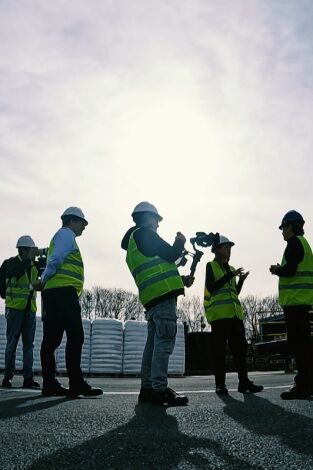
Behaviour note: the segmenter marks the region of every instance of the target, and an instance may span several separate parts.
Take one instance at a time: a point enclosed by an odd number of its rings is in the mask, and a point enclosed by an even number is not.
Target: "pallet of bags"
[[[184,328],[182,323],[177,323],[177,332],[175,346],[174,350],[171,356],[170,356],[168,373],[171,375],[177,375],[182,376],[185,372],[185,343]]]
[[[113,319],[97,319],[92,322],[91,339],[91,353],[90,372],[93,374],[120,374],[122,371],[123,347],[123,324],[121,321]]]
[[[90,373],[90,352],[91,330],[91,324],[90,320],[86,319],[82,319],[83,328],[84,332],[84,341],[82,349],[81,360],[81,368],[83,373]],[[67,372],[66,365],[66,359],[65,355],[67,338],[66,337],[66,333],[64,333],[61,343],[59,347],[56,352],[56,368],[59,373],[63,373]]]
[[[124,343],[123,366],[123,375],[136,375],[140,373],[141,369],[141,365],[142,357],[146,341],[147,335],[147,321],[142,321],[129,320],[125,322],[124,329]]]
[[[6,338],[6,320],[4,314],[1,314],[0,317],[0,370],[3,370],[5,366],[5,358]]]

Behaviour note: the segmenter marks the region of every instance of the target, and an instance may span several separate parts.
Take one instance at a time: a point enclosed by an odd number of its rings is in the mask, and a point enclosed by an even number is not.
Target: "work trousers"
[[[55,358],[54,354],[56,349],[61,343],[64,332],[67,338],[65,355],[66,359],[66,366],[70,384],[75,385],[80,384],[83,379],[82,372],[80,366],[82,346],[84,341],[84,334],[81,316],[81,309],[75,287],[64,287],[44,290],[42,294],[43,304],[43,339],[41,347],[41,355],[42,373],[44,386],[52,386],[55,380]]]
[[[13,378],[15,369],[16,351],[17,346],[20,336],[22,337],[23,349],[23,373],[24,379],[33,379],[33,356],[34,340],[36,325],[36,314],[28,310],[18,310],[7,307],[5,313],[7,325],[6,332],[7,341],[5,353],[5,378],[9,380]]]
[[[227,342],[233,355],[234,360],[238,374],[239,381],[244,382],[248,380],[246,363],[247,347],[247,343],[245,335],[245,331],[243,321],[236,317],[231,318],[216,320],[211,323],[212,332],[213,348],[214,372],[216,385],[221,386],[225,385],[226,372],[225,367],[226,346]]]
[[[289,350],[294,354],[297,370],[297,374],[295,377],[296,384],[307,387],[313,386],[313,351],[311,339],[309,314],[310,306],[304,306],[300,305],[298,306],[283,307],[287,331],[287,338]]]
[[[167,377],[168,371],[169,358],[174,349],[177,330],[176,301],[175,297],[163,301],[149,309],[146,314],[147,318],[147,324],[148,334],[142,360],[141,375],[141,384],[142,388],[152,388],[157,391],[161,392],[166,390],[168,383]]]

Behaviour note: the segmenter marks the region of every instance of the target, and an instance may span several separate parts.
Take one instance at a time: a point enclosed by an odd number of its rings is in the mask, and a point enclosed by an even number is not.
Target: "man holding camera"
[[[18,256],[10,258],[6,261],[6,288],[5,299],[7,328],[6,332],[7,338],[7,342],[5,354],[5,369],[4,378],[2,382],[3,387],[12,387],[12,379],[14,375],[15,367],[16,349],[20,336],[22,336],[23,348],[23,387],[36,389],[40,388],[39,383],[34,381],[33,376],[33,347],[36,325],[36,293],[33,286],[36,282],[38,276],[38,272],[35,262],[35,258],[38,253],[38,249],[30,236],[26,235],[20,237],[17,242]]]
[[[83,289],[84,277],[84,267],[82,257],[75,238],[82,234],[88,224],[82,211],[77,207],[68,207],[61,216],[62,226],[52,238],[48,251],[47,265],[41,277],[41,283],[36,287],[42,290],[43,306],[43,339],[41,347],[41,356],[43,383],[42,396],[58,395],[85,396],[95,396],[103,393],[101,389],[93,388],[84,380],[80,366],[82,346],[84,341],[84,336],[79,299]],[[55,378],[55,351],[61,342],[64,332],[66,332],[67,339],[66,348],[66,365],[69,378],[69,389],[62,386]]]
[[[190,276],[180,277],[175,261],[182,256],[186,239],[179,231],[172,246],[165,242],[157,233],[159,223],[162,219],[154,205],[147,202],[142,202],[137,205],[132,213],[132,217],[136,225],[128,230],[122,241],[121,247],[127,251],[126,262],[133,276],[139,291],[139,298],[145,309],[148,323],[148,334],[142,360],[141,377],[141,387],[138,402],[150,402],[155,405],[164,406],[179,406],[188,404],[188,398],[177,393],[168,387],[167,379],[169,358],[174,348],[177,329],[176,303],[178,295],[184,295],[184,285],[190,288],[194,279]]]

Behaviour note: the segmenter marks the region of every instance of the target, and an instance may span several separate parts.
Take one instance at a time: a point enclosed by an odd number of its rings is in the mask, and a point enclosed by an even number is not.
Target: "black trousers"
[[[307,387],[313,386],[313,351],[310,330],[310,321],[309,314],[310,306],[299,305],[297,306],[283,307],[287,331],[287,338],[289,350],[294,353],[295,360],[297,368],[297,374],[295,378],[296,384]]]
[[[81,316],[81,309],[76,291],[73,287],[58,288],[48,289],[42,293],[43,303],[43,339],[41,347],[41,355],[42,373],[44,385],[48,386],[53,384],[55,379],[55,350],[60,344],[65,331],[67,338],[66,349],[66,365],[69,378],[70,384],[79,384],[83,379],[82,372],[80,366],[82,345],[84,341],[84,334]]]
[[[233,355],[234,361],[237,369],[239,381],[245,382],[248,379],[247,374],[246,360],[247,350],[247,343],[245,335],[245,331],[243,321],[236,317],[233,318],[223,319],[211,322],[213,345],[214,372],[216,385],[221,386],[225,384],[226,373],[225,366],[226,347],[227,341]]]

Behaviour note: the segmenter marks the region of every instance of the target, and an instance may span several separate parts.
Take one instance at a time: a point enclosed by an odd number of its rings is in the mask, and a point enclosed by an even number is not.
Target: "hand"
[[[247,277],[250,273],[249,271],[248,271],[240,275],[239,276],[239,281],[244,282]]]
[[[40,280],[39,279],[37,280],[36,281],[32,283],[32,285],[35,291],[42,291],[43,287],[43,286]]]
[[[272,274],[277,274],[277,269],[280,268],[280,265],[278,264],[274,265],[271,265],[269,269]]]
[[[242,267],[237,269],[233,272],[234,276],[238,276],[240,277],[244,275],[245,274],[244,271],[244,267],[243,269]]]
[[[183,241],[184,245],[186,243],[186,239],[184,235],[180,232],[177,232],[176,239],[178,239],[182,241]]]
[[[182,276],[182,278],[184,286],[188,288],[191,287],[194,282],[195,278],[194,277],[190,275],[185,275],[187,276]]]

